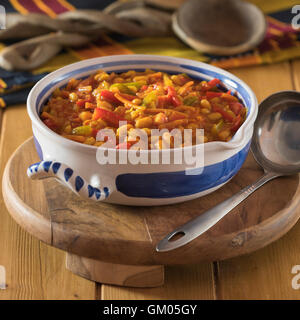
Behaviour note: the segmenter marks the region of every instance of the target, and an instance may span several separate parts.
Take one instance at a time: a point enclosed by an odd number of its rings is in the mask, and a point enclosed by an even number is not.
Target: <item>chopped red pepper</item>
[[[127,120],[123,118],[118,114],[114,112],[104,109],[100,108],[96,108],[94,111],[93,116],[93,120],[96,120],[100,118],[114,126],[117,127],[119,126],[119,121],[127,121]]]
[[[154,124],[158,125],[168,122],[168,118],[163,112],[159,112],[161,113],[156,114],[153,119]]]
[[[231,110],[236,114],[234,115],[238,115],[241,111],[243,107],[241,103],[235,102],[234,103],[230,103],[229,105]]]
[[[167,95],[174,106],[176,107],[180,105],[181,105],[181,101],[178,97],[176,92],[174,88],[170,86],[168,86],[167,89]]]
[[[221,92],[217,92],[210,91],[206,92],[206,96],[209,100],[210,99],[217,97],[221,97],[223,93]]]
[[[215,105],[213,105],[213,110],[214,112],[218,112],[222,115],[224,119],[229,121],[231,122],[235,119],[231,116],[233,115],[231,115],[220,107],[219,107]]]
[[[94,128],[92,128],[92,133],[91,133],[94,138],[96,138],[97,134],[99,130]]]
[[[119,104],[120,102],[114,95],[114,93],[108,90],[102,90],[100,94],[100,95],[103,99],[104,100],[110,103],[112,103]]]
[[[230,131],[236,132],[239,128],[241,125],[242,117],[241,119],[240,113],[235,119],[233,123],[233,124],[230,129],[232,130]]]
[[[84,107],[86,102],[92,103],[91,102],[93,101],[90,99],[81,99],[77,100],[76,104],[80,107]]]
[[[102,98],[108,102],[118,104],[121,102],[115,95],[114,93],[108,90],[102,90],[100,95],[101,95]],[[137,97],[132,95],[121,93],[119,93],[120,96],[126,99],[131,101],[135,99]]]
[[[58,125],[51,119],[48,118],[42,121],[46,124],[46,126],[52,130],[56,130],[58,127]]]
[[[221,82],[220,80],[215,78],[216,79],[213,79],[202,85],[202,90],[207,91],[212,89],[218,84]]]
[[[215,78],[211,80],[207,83],[210,88],[212,88],[216,86],[218,83],[219,85],[221,81],[219,79]]]

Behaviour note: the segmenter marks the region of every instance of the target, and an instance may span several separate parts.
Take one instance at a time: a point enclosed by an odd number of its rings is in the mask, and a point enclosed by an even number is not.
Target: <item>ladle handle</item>
[[[158,243],[156,247],[156,251],[160,252],[164,252],[176,249],[188,243],[194,239],[202,234],[213,226],[227,214],[256,190],[267,182],[279,176],[278,174],[272,173],[265,173],[261,178],[252,184],[246,187],[240,191],[236,194],[203,213],[198,217],[177,228],[166,236],[165,238]],[[174,236],[178,235],[177,240]],[[176,239],[172,240],[173,236],[175,238]]]

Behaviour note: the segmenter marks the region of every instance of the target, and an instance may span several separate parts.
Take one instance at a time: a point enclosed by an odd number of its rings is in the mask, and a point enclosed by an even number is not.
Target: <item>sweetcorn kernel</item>
[[[152,118],[150,117],[146,117],[136,120],[136,127],[139,128],[146,128],[151,126],[152,124]]]
[[[101,129],[105,128],[107,125],[107,124],[104,120],[100,119],[96,119],[98,120],[94,120],[90,121],[89,125],[93,128],[98,130]]]
[[[167,122],[168,119],[166,115],[164,114],[166,113],[161,112],[157,114],[154,117],[154,123],[158,125],[162,124],[166,122]]]
[[[100,119],[98,119],[97,122],[97,129],[102,129],[106,127],[107,125],[107,124],[104,120]]]
[[[85,112],[82,112],[79,114],[79,118],[83,121],[84,121],[88,120],[92,118],[92,113],[88,111],[83,111]]]
[[[211,109],[211,105],[209,101],[206,99],[202,99],[201,102],[201,106],[208,109]]]
[[[71,102],[76,102],[78,99],[78,97],[76,93],[74,92],[73,92],[69,94],[69,98]]]
[[[85,139],[84,144],[93,145],[96,141],[94,137],[89,137]]]
[[[206,108],[201,108],[200,112],[201,110],[201,113],[205,114],[209,114],[210,112],[210,110]]]
[[[109,76],[106,72],[101,72],[97,74],[94,76],[94,79],[97,81],[101,81],[106,80],[110,77]]]
[[[222,118],[222,115],[218,112],[214,112],[210,114],[209,113],[208,118],[213,121],[214,121],[218,120]]]
[[[222,131],[218,134],[220,139],[225,140],[229,137],[231,133],[229,133],[231,132],[227,129]]]
[[[132,103],[136,105],[140,105],[142,102],[142,100],[138,98],[136,98],[132,100]]]

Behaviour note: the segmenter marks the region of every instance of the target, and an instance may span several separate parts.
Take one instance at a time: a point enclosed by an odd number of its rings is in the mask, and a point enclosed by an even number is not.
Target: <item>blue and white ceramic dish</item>
[[[253,131],[253,126],[257,113],[257,100],[251,89],[242,81],[230,73],[223,70],[200,62],[184,59],[152,55],[123,55],[117,56],[102,57],[83,61],[69,65],[54,72],[45,77],[36,84],[31,91],[27,101],[28,113],[31,119],[36,146],[41,162],[30,166],[27,173],[32,179],[54,176],[80,196],[93,200],[128,205],[161,205],[177,203],[200,197],[220,188],[232,178],[241,167],[248,153]],[[100,165],[96,158],[97,147],[82,144],[66,139],[47,128],[40,119],[39,114],[42,107],[55,89],[64,86],[70,78],[83,78],[100,69],[110,72],[122,72],[132,69],[139,70],[147,68],[173,73],[185,73],[195,78],[207,80],[214,78],[219,78],[227,88],[236,92],[247,108],[248,112],[246,119],[230,142],[210,142],[204,144],[204,164],[194,175],[186,175],[185,171],[188,167],[187,163],[177,164],[110,164]],[[152,151],[145,150],[149,156]],[[187,148],[197,148],[197,146]]]

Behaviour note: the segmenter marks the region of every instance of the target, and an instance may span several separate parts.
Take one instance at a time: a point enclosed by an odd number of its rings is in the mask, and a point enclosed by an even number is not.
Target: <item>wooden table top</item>
[[[5,266],[7,288],[0,291],[0,300],[7,299],[179,299],[300,299],[300,290],[293,289],[292,280],[295,275],[292,271],[293,266],[300,265],[300,220],[290,232],[274,243],[254,253],[220,262],[166,267],[166,277],[164,286],[156,288],[146,289],[129,288],[98,284],[74,275],[65,268],[65,256],[64,252],[46,245],[28,234],[17,225],[10,216],[4,204],[1,191],[0,202],[0,265]],[[300,60],[271,65],[229,70],[251,86],[260,101],[270,94],[282,90],[300,90]],[[2,176],[5,165],[12,152],[23,142],[32,135],[30,121],[24,105],[9,107],[0,113],[0,175]]]

